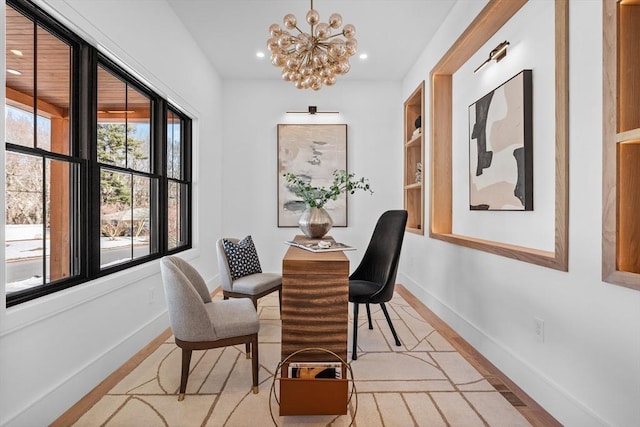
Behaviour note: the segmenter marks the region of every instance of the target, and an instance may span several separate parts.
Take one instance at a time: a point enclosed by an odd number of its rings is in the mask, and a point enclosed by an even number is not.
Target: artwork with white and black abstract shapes
[[[532,70],[524,70],[473,104],[469,106],[470,158],[469,202],[471,210],[517,210],[528,211],[533,210],[532,96]]]
[[[288,189],[286,180],[282,175],[289,172],[308,179],[313,186],[320,186],[329,187],[333,181],[333,171],[338,170],[347,170],[347,124],[278,124],[278,227],[297,227],[299,218],[306,207],[305,202]],[[346,194],[341,194],[337,200],[328,202],[324,207],[332,218],[334,227],[347,226],[347,199]]]

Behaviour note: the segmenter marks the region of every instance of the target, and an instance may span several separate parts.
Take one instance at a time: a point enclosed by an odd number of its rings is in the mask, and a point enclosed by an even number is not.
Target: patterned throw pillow
[[[232,280],[234,280],[248,275],[262,272],[258,256],[251,236],[250,235],[236,243],[232,242],[226,239],[223,239],[223,247],[225,251],[229,266]]]

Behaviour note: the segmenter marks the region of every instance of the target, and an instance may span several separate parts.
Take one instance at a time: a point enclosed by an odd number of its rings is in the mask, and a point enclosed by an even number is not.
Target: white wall
[[[564,273],[407,233],[398,279],[564,424],[570,426],[639,425],[640,377],[640,292],[601,282],[601,82],[601,2],[597,0],[571,0],[570,5],[570,203],[569,273]],[[281,123],[335,121],[348,124],[349,170],[369,178],[376,194],[359,193],[349,198],[349,227],[332,229],[333,236],[364,249],[379,212],[402,206],[402,103],[433,66],[483,7],[484,1],[460,0],[403,83],[342,81],[317,93],[298,90],[281,82],[250,81],[221,81],[164,2],[154,1],[153,17],[164,22],[159,27],[149,21],[149,3],[120,0],[47,0],[41,4],[52,7],[74,23],[70,26],[113,53],[195,117],[196,157],[195,195],[197,248],[189,254],[207,280],[215,284],[214,240],[220,235],[254,235],[264,270],[278,270],[285,248],[282,242],[298,230],[276,228],[276,124]],[[43,425],[50,422],[167,326],[157,262],[151,264],[6,310],[0,305],[0,425]],[[309,105],[342,113],[337,118],[284,115],[285,110],[304,110]],[[545,320],[545,343],[535,341],[533,323],[536,316]],[[359,261],[362,251],[349,253],[353,265]],[[149,304],[149,288],[154,290],[154,301]],[[430,211],[427,191],[425,212]],[[426,151],[425,176],[429,165]],[[159,43],[167,49],[154,49]]]
[[[555,175],[547,172],[555,170],[555,127],[547,125],[555,121],[555,70],[554,31],[548,30],[554,26],[554,1],[530,1],[509,21],[453,75],[452,181],[453,233],[476,238],[499,241],[510,244],[554,252]],[[469,185],[470,145],[475,146],[475,140],[470,144],[469,106],[523,70],[532,69],[532,85],[534,142],[532,146],[534,184],[533,189],[534,211],[469,211]],[[498,64],[492,63],[487,65],[478,72],[473,72],[488,56],[489,52],[504,40],[509,40],[508,53]]]
[[[223,190],[223,235],[239,237],[252,234],[264,271],[280,271],[282,257],[288,247],[283,242],[302,232],[297,228],[277,228],[277,123],[347,123],[348,171],[368,178],[375,194],[359,192],[348,196],[348,227],[335,227],[329,233],[337,239],[356,246],[359,251],[347,252],[353,269],[362,256],[376,221],[383,211],[391,209],[402,209],[402,108],[401,87],[399,82],[368,82],[339,79],[335,86],[324,88],[317,92],[296,89],[293,85],[279,80],[267,81],[225,81],[223,92],[224,109]],[[339,111],[339,115],[286,114],[287,111],[306,111],[309,105],[316,105],[319,111]]]
[[[3,283],[0,296],[0,425],[15,426],[47,425],[166,328],[168,324],[158,262],[153,262],[5,310]],[[194,119],[194,250],[181,254],[191,260],[213,286],[216,281],[214,242],[220,231],[221,126],[222,92],[220,78],[165,2],[155,1],[151,12],[148,2],[132,2],[124,0],[48,0],[37,2],[87,40],[124,63],[158,92],[172,101]],[[0,30],[4,33],[4,6],[0,15]],[[0,260],[0,276],[4,277],[4,260]],[[0,121],[0,134],[4,134],[4,121]],[[4,228],[0,226],[0,240],[4,239]]]
[[[570,78],[570,103],[569,273],[561,272],[419,236],[406,235],[399,279],[409,289],[560,421],[566,426],[640,426],[640,292],[601,282],[602,104],[602,5],[599,0],[571,0],[570,5]],[[427,80],[431,69],[487,2],[460,0],[403,82],[403,95],[408,96],[421,79]],[[545,330],[544,342],[537,341],[534,332],[534,316],[543,319]],[[537,122],[534,129],[534,145],[543,143],[536,138],[546,131],[546,125]],[[549,221],[532,224],[539,233],[549,233]],[[533,180],[548,179],[540,174],[553,175],[553,169],[537,171]],[[500,30],[493,40],[510,39]],[[453,126],[469,126],[464,122]],[[429,196],[425,208],[429,210]],[[533,21],[537,16],[526,16]],[[482,48],[487,53],[492,47]]]

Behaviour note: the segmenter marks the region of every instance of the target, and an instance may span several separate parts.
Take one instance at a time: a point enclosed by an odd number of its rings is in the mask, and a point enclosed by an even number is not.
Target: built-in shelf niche
[[[640,78],[640,0],[604,0],[603,5],[603,61],[604,65],[603,122],[603,268],[602,276],[604,281],[640,290],[640,205],[640,176],[638,172],[640,163]]]
[[[417,234],[424,234],[424,178],[423,174],[424,166],[424,123],[423,119],[424,109],[424,80],[406,100],[404,104],[404,200],[404,207],[408,214],[406,230]],[[423,168],[418,172],[418,163]]]

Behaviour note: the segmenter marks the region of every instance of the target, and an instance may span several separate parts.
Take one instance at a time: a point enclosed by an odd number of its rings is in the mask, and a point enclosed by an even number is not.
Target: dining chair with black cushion
[[[353,340],[352,359],[357,360],[357,336],[359,304],[365,304],[367,313],[369,329],[373,329],[370,308],[370,304],[379,304],[387,320],[397,346],[401,345],[385,305],[393,296],[399,260],[407,219],[407,210],[391,210],[383,213],[377,222],[368,246],[360,263],[353,273],[349,276],[349,302],[353,303]]]
[[[222,238],[217,241],[217,255],[223,294],[223,298],[250,298],[257,310],[258,299],[274,291],[279,291],[279,299],[281,303],[282,275],[275,273],[262,272],[257,252],[251,236],[248,236],[241,240],[234,238]]]
[[[259,320],[256,310],[248,299],[226,300],[212,300],[205,282],[197,270],[186,261],[176,256],[168,256],[161,259],[160,264],[168,311],[169,319],[176,345],[182,349],[182,357],[181,376],[178,401],[184,400],[189,373],[192,351],[246,344],[247,358],[252,357],[252,366],[253,393],[258,393],[258,371],[259,367],[258,342]]]

